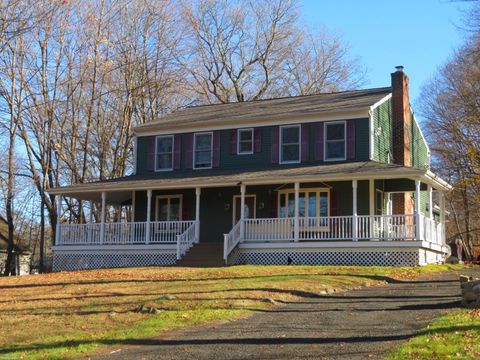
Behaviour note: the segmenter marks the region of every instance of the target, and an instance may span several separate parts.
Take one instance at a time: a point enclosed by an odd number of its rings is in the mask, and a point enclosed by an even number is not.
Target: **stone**
[[[462,283],[467,282],[472,280],[472,278],[468,276],[462,275],[460,275],[459,279],[460,283]]]
[[[459,259],[458,258],[454,256],[451,256],[447,258],[446,261],[447,264],[457,264],[459,263]]]
[[[177,299],[177,297],[173,295],[169,294],[165,294],[163,295],[158,299],[161,300],[173,300]]]
[[[276,304],[276,301],[273,299],[271,298],[267,298],[263,300],[266,302],[268,302],[272,304]]]

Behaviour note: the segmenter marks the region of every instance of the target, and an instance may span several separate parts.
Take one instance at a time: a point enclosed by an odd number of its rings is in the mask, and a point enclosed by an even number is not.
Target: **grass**
[[[474,310],[462,309],[438,318],[430,325],[426,328],[420,331],[419,335],[411,339],[396,349],[388,356],[388,360],[401,360],[405,359],[424,360],[459,359],[463,360],[480,358],[480,310],[476,309]]]
[[[101,346],[121,344],[132,340],[156,336],[161,331],[215,321],[232,319],[247,315],[255,310],[275,306],[275,302],[294,301],[326,291],[330,292],[380,284],[397,279],[411,279],[423,274],[462,268],[454,265],[429,266],[418,268],[366,267],[264,266],[247,266],[203,269],[183,268],[138,268],[67,272],[20,277],[0,278],[0,358],[45,359],[60,359],[76,357],[97,351]],[[134,311],[141,305],[151,306],[162,310],[159,314],[147,314]]]

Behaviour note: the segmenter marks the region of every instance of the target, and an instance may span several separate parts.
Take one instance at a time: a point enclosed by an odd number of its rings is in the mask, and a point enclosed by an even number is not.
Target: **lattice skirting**
[[[176,262],[176,253],[172,251],[157,251],[159,250],[139,251],[125,251],[55,251],[53,258],[53,271],[82,270],[104,268],[129,267],[155,266],[174,265]]]
[[[360,266],[415,266],[424,265],[425,252],[434,253],[433,251],[418,249],[391,249],[383,251],[376,249],[359,249],[355,250],[337,249],[276,249],[243,249],[239,248],[232,252],[228,259],[228,265],[234,265],[247,264],[284,265],[288,263],[288,257],[292,260],[294,265],[337,265]],[[435,256],[429,253],[427,261],[434,263],[441,254]]]

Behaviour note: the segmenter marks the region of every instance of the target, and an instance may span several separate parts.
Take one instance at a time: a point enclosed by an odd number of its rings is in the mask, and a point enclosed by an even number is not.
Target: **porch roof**
[[[359,180],[374,179],[394,179],[399,178],[418,179],[430,185],[439,190],[450,190],[450,185],[435,175],[430,171],[371,161],[358,162],[303,166],[273,167],[254,170],[220,170],[216,169],[188,171],[176,171],[169,173],[163,172],[128,176],[109,180],[87,183],[49,189],[50,194],[67,196],[85,200],[100,201],[102,192],[115,192],[115,197],[110,202],[119,204],[131,198],[131,190],[153,190],[204,187],[220,187],[246,185],[279,184],[297,182],[342,181],[355,179]]]

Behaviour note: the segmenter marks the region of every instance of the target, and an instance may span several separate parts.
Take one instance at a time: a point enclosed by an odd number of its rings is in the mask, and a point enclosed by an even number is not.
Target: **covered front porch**
[[[114,267],[116,262],[128,263],[128,254],[135,253],[138,259],[142,254],[151,259],[161,252],[160,260],[136,261],[134,265],[173,265],[186,254],[191,247],[203,242],[223,242],[223,257],[226,264],[261,263],[267,252],[270,260],[263,263],[309,263],[306,258],[320,258],[334,249],[349,252],[366,252],[375,257],[398,251],[422,251],[424,259],[416,264],[441,261],[447,252],[444,230],[445,217],[444,192],[449,187],[428,173],[415,170],[416,177],[403,174],[350,174],[353,179],[337,176],[299,176],[284,178],[272,176],[238,181],[235,177],[221,183],[195,178],[196,182],[188,185],[161,181],[145,183],[138,181],[129,182],[129,190],[116,187],[78,190],[58,194],[58,209],[64,209],[62,196],[73,198],[89,204],[85,223],[67,223],[65,213],[59,213],[59,222],[54,252],[65,259],[71,253],[89,263],[87,254],[105,259],[116,257],[115,261],[97,261],[95,266]],[[435,212],[434,202],[440,210]]]

